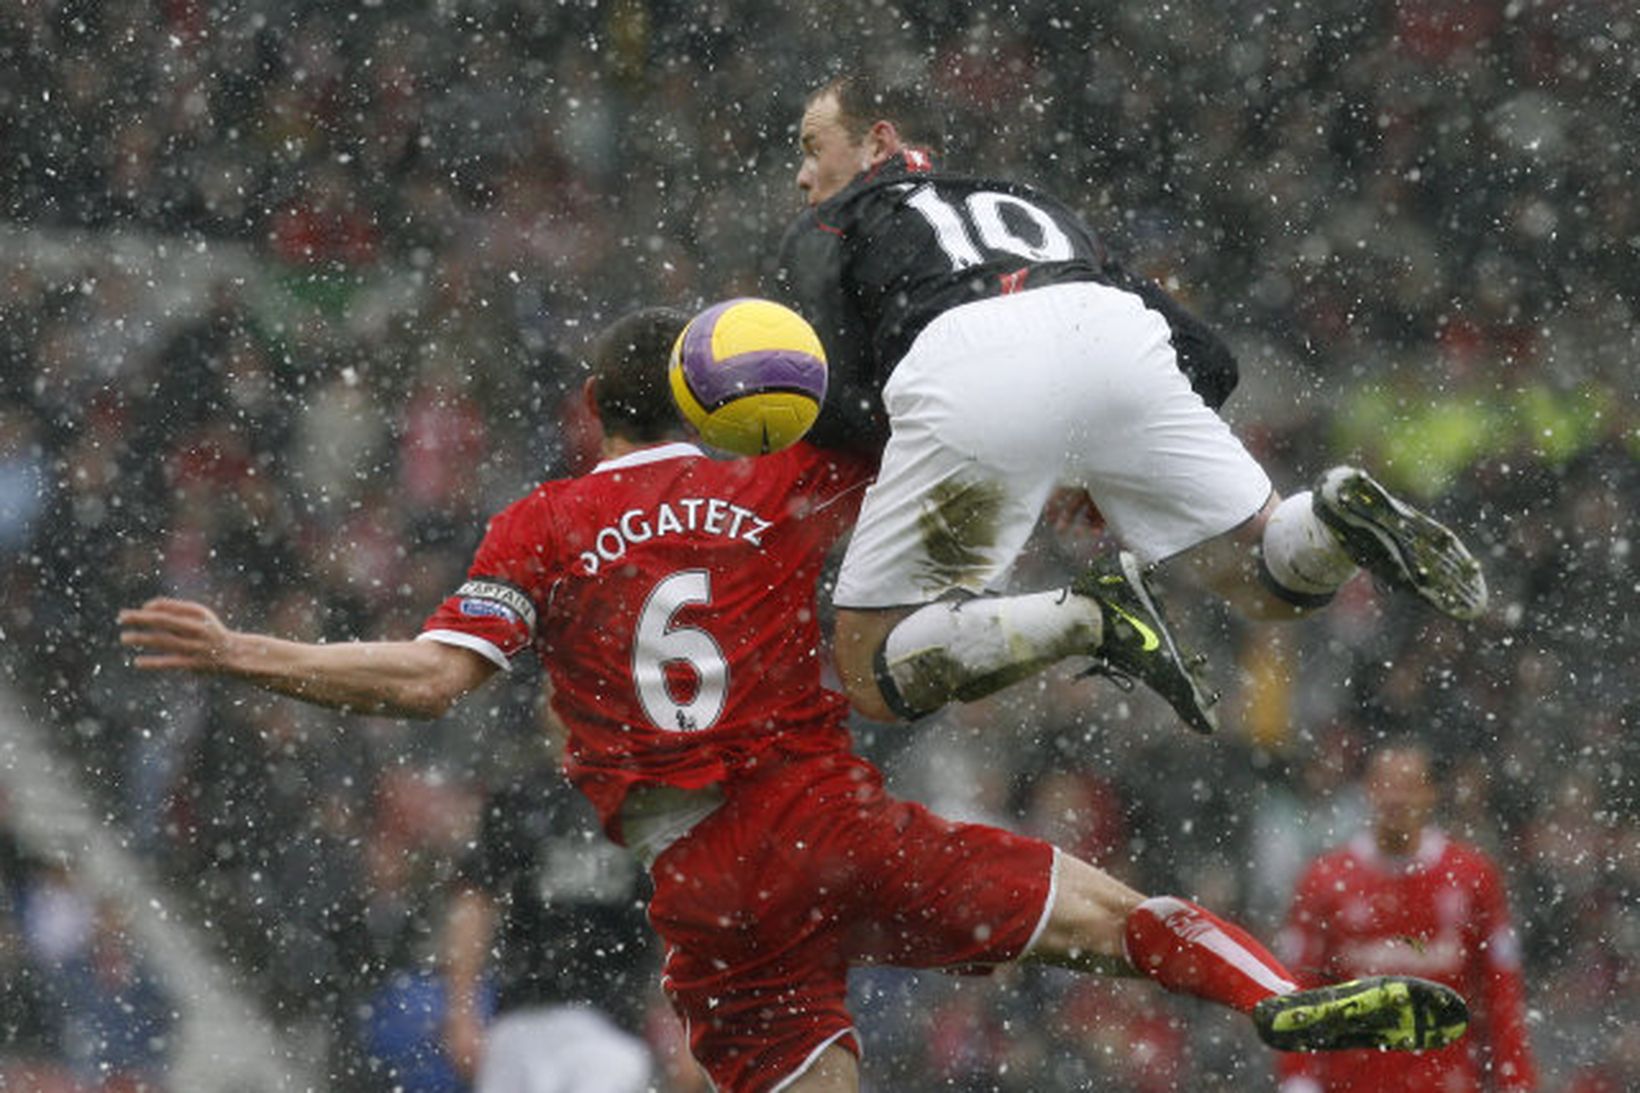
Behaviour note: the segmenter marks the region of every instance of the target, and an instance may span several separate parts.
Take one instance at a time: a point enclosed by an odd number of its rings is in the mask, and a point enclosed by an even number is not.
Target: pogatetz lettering
[[[615,521],[601,528],[594,537],[592,548],[581,552],[580,559],[588,575],[596,575],[602,564],[621,560],[633,545],[672,535],[697,533],[741,541],[756,547],[762,547],[762,535],[774,525],[747,508],[719,498],[686,497],[659,503],[651,509],[634,508],[626,511]]]

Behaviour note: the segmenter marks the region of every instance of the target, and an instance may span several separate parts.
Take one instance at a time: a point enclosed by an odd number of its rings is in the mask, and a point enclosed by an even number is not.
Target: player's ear
[[[876,121],[867,132],[866,144],[870,159],[870,166],[880,165],[901,151],[905,146],[896,125],[891,121],[885,119]]]
[[[596,376],[588,376],[584,381],[582,387],[582,396],[585,409],[591,414],[594,420],[600,419],[596,385],[597,381]]]

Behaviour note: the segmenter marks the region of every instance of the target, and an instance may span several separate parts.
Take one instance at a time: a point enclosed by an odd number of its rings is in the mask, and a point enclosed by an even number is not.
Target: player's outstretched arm
[[[121,645],[135,651],[134,666],[143,670],[192,672],[241,678],[263,689],[318,705],[354,712],[412,718],[432,718],[442,715],[458,699],[484,682],[497,668],[469,650],[431,641],[404,641],[321,644],[299,642],[229,629],[208,606],[183,599],[157,598],[118,613]]]

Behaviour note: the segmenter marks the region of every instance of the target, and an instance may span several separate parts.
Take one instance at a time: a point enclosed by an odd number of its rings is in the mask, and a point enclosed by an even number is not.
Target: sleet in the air
[[[624,512],[618,520],[600,529],[594,540],[593,549],[582,552],[581,561],[589,575],[596,575],[603,562],[612,562],[623,558],[631,545],[664,536],[695,532],[737,540],[761,547],[761,535],[774,525],[771,521],[764,519],[751,510],[720,498],[685,497],[672,502],[661,502],[649,510],[635,508]]]

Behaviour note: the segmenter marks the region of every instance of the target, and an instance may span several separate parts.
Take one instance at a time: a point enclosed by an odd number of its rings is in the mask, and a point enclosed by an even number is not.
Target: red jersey
[[[1454,840],[1434,828],[1424,830],[1416,854],[1404,859],[1388,857],[1367,833],[1313,861],[1301,879],[1279,948],[1281,957],[1307,987],[1374,974],[1408,974],[1444,983],[1463,994],[1470,1004],[1470,1034],[1449,1048],[1415,1053],[1360,1051],[1281,1056],[1280,1067],[1284,1090],[1318,1089],[1336,1093],[1394,1090],[1415,1093],[1465,1093],[1482,1090],[1528,1090],[1536,1083],[1524,1020],[1524,994],[1519,971],[1519,947],[1508,916],[1505,893],[1498,871],[1479,850]]]
[[[719,782],[771,755],[798,756],[848,748],[845,698],[823,687],[816,582],[828,550],[852,523],[872,467],[863,460],[802,444],[756,459],[717,460],[691,444],[669,442],[603,462],[587,475],[543,484],[492,519],[464,583],[426,621],[421,637],[466,647],[505,667],[511,657],[533,646],[548,671],[554,711],[569,729],[565,773],[595,804],[612,839],[623,841],[617,812],[629,789],[643,783],[695,790]]]

